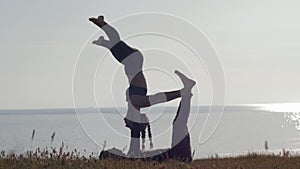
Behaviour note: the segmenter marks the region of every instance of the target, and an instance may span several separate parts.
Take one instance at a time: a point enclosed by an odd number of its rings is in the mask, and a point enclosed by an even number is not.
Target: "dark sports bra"
[[[129,92],[129,95],[147,95],[147,89],[146,88],[134,86],[130,85],[129,90],[128,88]]]

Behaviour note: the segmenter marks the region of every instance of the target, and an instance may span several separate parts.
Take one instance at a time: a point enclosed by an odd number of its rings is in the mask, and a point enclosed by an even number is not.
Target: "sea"
[[[228,105],[224,106],[218,105],[210,106],[206,105],[194,106],[191,109],[188,125],[191,138],[191,145],[193,153],[195,159],[204,158],[228,156],[237,156],[255,152],[258,153],[273,153],[277,154],[283,151],[289,151],[293,154],[299,154],[300,150],[300,103],[278,103],[276,104]],[[50,148],[60,148],[63,144],[63,151],[71,151],[75,150],[85,156],[93,155],[97,156],[101,150],[109,149],[114,147],[120,149],[126,153],[129,147],[130,133],[129,129],[125,127],[123,119],[126,114],[126,108],[107,108],[84,108],[52,109],[0,110],[0,150],[10,154],[15,153],[19,154],[31,150]],[[176,114],[177,107],[156,107],[144,109],[141,111],[147,114],[150,122],[153,138],[154,149],[161,148],[168,148],[171,146],[172,122]],[[145,147],[149,151],[149,139],[146,138]]]

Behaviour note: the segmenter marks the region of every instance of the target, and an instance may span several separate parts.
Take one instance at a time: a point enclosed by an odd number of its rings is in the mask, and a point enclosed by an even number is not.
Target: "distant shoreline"
[[[50,114],[75,114],[80,113],[78,114],[98,113],[106,113],[115,114],[126,113],[127,109],[128,108],[100,108],[99,109],[95,108],[86,108],[74,109],[70,108],[56,109],[20,109],[12,110],[14,109],[4,110],[0,110],[0,115],[24,115],[33,114],[31,115],[45,114],[49,115]],[[175,107],[157,107],[151,109],[155,110],[156,108],[160,113],[162,108],[163,108],[164,112],[167,113],[176,112],[177,108],[177,107],[173,106]],[[205,113],[209,112],[209,106],[202,106],[198,109],[197,113]],[[195,106],[191,109],[197,110],[197,106]],[[223,111],[220,109],[217,110],[221,110],[217,112],[219,112]],[[193,110],[191,113],[195,113]]]
[[[87,108],[47,108],[25,109],[0,109],[0,115],[11,114],[63,114],[82,113],[115,113],[126,112],[127,108],[125,107],[103,107],[99,108],[93,107],[89,107]],[[212,106],[208,105],[191,106],[192,108],[192,113],[194,113],[193,110],[197,110],[197,112],[204,113],[209,112],[211,109],[211,112],[219,112],[228,110],[233,111],[238,111],[242,110],[246,108],[251,108],[256,109],[255,111],[268,111],[264,109],[264,104],[236,104],[234,105],[226,105],[224,106],[220,105],[216,105]],[[154,106],[150,108],[146,108],[143,110],[151,109],[158,110],[162,111],[162,107],[165,112],[177,110],[177,106]]]

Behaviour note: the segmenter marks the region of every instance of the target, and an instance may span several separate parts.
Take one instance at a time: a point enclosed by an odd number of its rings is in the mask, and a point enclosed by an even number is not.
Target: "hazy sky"
[[[244,1],[236,0],[176,1],[172,0],[164,1],[154,0],[143,2],[138,0],[132,1],[104,1],[100,0],[86,1],[61,1],[55,0],[51,1],[31,0],[21,1],[9,0],[0,2],[0,17],[1,21],[0,38],[0,109],[13,108],[50,108],[73,107],[72,94],[72,75],[76,59],[81,48],[85,42],[97,29],[87,21],[88,17],[104,14],[108,20],[114,20],[123,16],[139,12],[162,12],[178,16],[192,23],[206,34],[216,48],[223,64],[226,77],[226,104],[235,104],[290,102],[300,102],[300,71],[299,67],[300,61],[300,2],[296,0],[268,0],[263,1],[255,0]],[[102,106],[111,106],[111,101],[104,101]],[[117,66],[117,62],[112,62],[111,68]],[[203,104],[209,103],[204,98]],[[81,106],[91,106],[87,103]]]

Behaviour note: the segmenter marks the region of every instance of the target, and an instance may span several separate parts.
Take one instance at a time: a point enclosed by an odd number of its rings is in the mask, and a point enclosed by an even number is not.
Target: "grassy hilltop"
[[[116,169],[122,168],[141,169],[172,169],[176,168],[189,169],[300,169],[300,156],[290,156],[289,154],[269,155],[263,155],[254,153],[242,156],[222,158],[214,157],[206,159],[199,159],[195,160],[191,163],[185,163],[173,160],[161,162],[136,160],[124,160],[108,159],[102,160],[95,157],[80,157],[76,151],[68,152],[56,152],[54,149],[52,152],[44,151],[27,152],[26,154],[20,155],[11,154],[6,156],[5,152],[1,152],[0,161],[0,169],[11,168],[33,169],[48,168],[53,168],[58,169],[62,168],[66,169],[87,168],[100,168],[107,169],[111,168]]]

